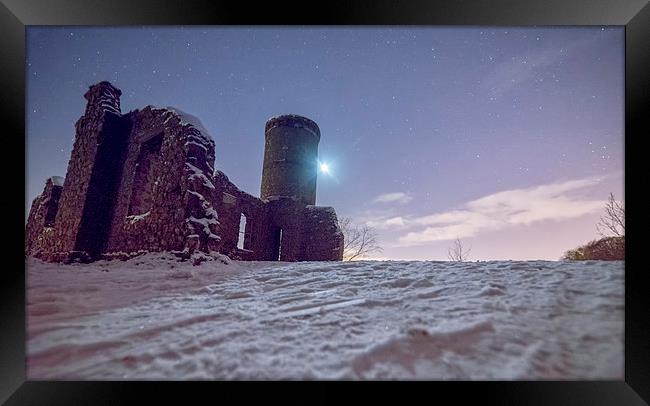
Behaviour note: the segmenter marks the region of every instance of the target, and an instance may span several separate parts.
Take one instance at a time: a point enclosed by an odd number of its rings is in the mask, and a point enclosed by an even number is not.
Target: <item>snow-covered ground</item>
[[[260,379],[623,379],[624,262],[585,262],[509,261],[455,263],[414,261],[303,263],[212,261],[195,266],[167,254],[150,254],[129,260],[63,265],[27,259],[28,379],[132,380]]]

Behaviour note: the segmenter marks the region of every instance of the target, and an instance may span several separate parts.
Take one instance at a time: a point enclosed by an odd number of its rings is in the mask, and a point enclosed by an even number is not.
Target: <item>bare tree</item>
[[[344,237],[343,261],[349,261],[361,257],[373,252],[379,252],[383,250],[378,244],[377,236],[374,229],[365,224],[360,225],[356,224],[353,224],[351,218],[341,218],[339,221],[339,226]]]
[[[606,237],[610,235],[617,237],[623,237],[625,234],[625,211],[623,203],[616,201],[613,193],[610,193],[610,196],[605,208],[605,216],[600,218],[600,222],[596,225],[598,233],[603,237]]]
[[[471,248],[464,250],[461,240],[457,237],[454,243],[453,247],[448,249],[448,258],[452,261],[461,262],[465,261],[469,259],[469,253],[471,252]]]

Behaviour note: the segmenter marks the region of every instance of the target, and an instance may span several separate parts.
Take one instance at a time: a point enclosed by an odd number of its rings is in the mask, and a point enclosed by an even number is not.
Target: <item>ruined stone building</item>
[[[250,260],[313,261],[342,260],[343,237],[333,208],[315,206],[317,155],[320,131],[315,122],[301,116],[286,115],[268,119],[265,128],[265,146],[260,197],[255,197],[237,188],[223,172],[214,170],[215,143],[197,119],[176,109],[147,107],[122,114],[120,108],[121,91],[108,82],[101,82],[88,88],[85,114],[76,122],[76,136],[65,179],[54,177],[47,180],[43,192],[33,201],[26,228],[26,254],[50,261],[90,261],[102,258],[124,257],[145,251],[170,251],[184,253],[217,251],[235,259]]]

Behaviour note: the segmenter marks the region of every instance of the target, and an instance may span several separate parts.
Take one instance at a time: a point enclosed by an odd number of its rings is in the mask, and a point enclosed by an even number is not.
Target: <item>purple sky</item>
[[[337,27],[227,27],[95,28],[75,27],[27,27],[27,205],[42,191],[46,177],[65,174],[73,142],[75,121],[83,114],[87,86],[106,79],[122,90],[122,112],[150,105],[173,106],[200,118],[216,142],[216,166],[245,191],[259,196],[266,119],[291,112],[316,120],[322,132],[318,158],[330,164],[331,176],[319,175],[316,204],[336,207],[338,215],[375,226],[384,250],[375,258],[447,260],[447,250],[458,235],[471,250],[470,259],[558,259],[563,252],[598,237],[595,227],[610,191],[623,198],[624,64],[624,32],[622,27],[385,27],[359,28]]]

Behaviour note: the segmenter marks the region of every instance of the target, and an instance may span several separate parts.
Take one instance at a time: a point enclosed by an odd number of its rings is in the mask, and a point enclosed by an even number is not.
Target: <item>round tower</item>
[[[307,118],[296,115],[282,115],[268,120],[265,127],[265,146],[261,190],[261,199],[271,199],[283,197],[288,197],[296,199],[307,205],[315,205],[318,162],[318,145],[320,138],[320,130],[315,122]]]

